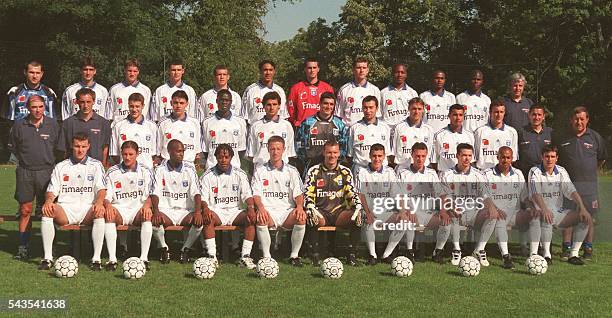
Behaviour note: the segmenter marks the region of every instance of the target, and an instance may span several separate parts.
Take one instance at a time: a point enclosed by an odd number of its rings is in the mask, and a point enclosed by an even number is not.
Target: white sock
[[[291,252],[290,257],[292,258],[296,258],[299,256],[299,252],[302,245],[306,229],[306,225],[294,225],[291,236]]]
[[[182,251],[186,248],[191,248],[200,235],[203,228],[202,226],[198,227],[194,226],[191,226],[188,232],[187,238],[186,239],[181,249]]]
[[[117,236],[116,224],[114,223],[106,223],[105,226],[105,231],[104,231],[108,254],[109,256],[109,262],[117,262],[116,252]]]
[[[257,226],[256,229],[257,236],[259,240],[263,255],[264,258],[268,258],[271,257],[270,248],[271,243],[271,239],[268,227],[269,226],[266,225],[262,226]]]
[[[588,225],[584,223],[579,223],[573,227],[573,237],[572,239],[573,241],[570,253],[571,258],[572,257],[578,257],[580,249],[588,231]]]
[[[209,256],[212,256],[216,258],[216,240],[213,236],[213,238],[206,239],[204,240],[205,242],[207,252]]]
[[[149,252],[152,235],[153,229],[151,221],[144,221],[141,225],[140,239],[141,243],[141,254],[140,259],[144,261],[148,261],[148,252]]]
[[[244,239],[243,242],[241,253],[241,256],[248,255],[250,255],[252,249],[253,243],[253,241],[248,240]]]
[[[532,219],[529,223],[528,233],[530,242],[529,247],[530,251],[530,255],[534,255],[537,254],[540,240],[541,238],[541,220],[537,218],[536,219]]]
[[[118,237],[119,243],[126,251],[128,248],[127,240],[129,231],[119,231],[117,235]]]
[[[404,235],[404,230],[393,230],[390,235],[388,243],[383,253],[383,258],[389,257],[393,252],[396,247],[399,243]]]
[[[452,219],[451,228],[451,237],[453,245],[453,249],[456,250],[460,250],[460,227],[459,220],[458,218],[454,218]]]
[[[405,233],[407,248],[408,250],[412,250],[413,248],[414,241],[415,235],[415,231],[413,230],[406,230],[406,235]]]
[[[436,245],[435,249],[444,249],[444,247],[450,235],[451,229],[451,225],[440,225],[438,228],[436,235]]]
[[[505,220],[497,220],[495,227],[495,231],[499,248],[502,256],[508,254],[508,242],[507,221]]]
[[[370,255],[375,258],[377,257],[375,247],[375,237],[374,226],[372,225],[367,225],[364,230],[368,249]]]
[[[44,217],[44,215],[41,219],[41,232],[43,243],[44,255],[44,259],[49,260],[53,259],[52,251],[54,238],[55,234],[54,222],[54,218]]]
[[[101,262],[101,254],[103,246],[104,241],[105,229],[105,222],[104,218],[97,218],[93,220],[92,233],[93,249],[93,253],[92,262]]]
[[[551,257],[550,247],[552,240],[552,234],[553,228],[552,224],[549,224],[545,222],[542,222],[541,229],[542,233],[541,234],[541,242],[542,244],[544,257]]]
[[[489,239],[491,235],[495,228],[496,222],[496,220],[488,219],[481,224],[480,231],[479,230],[480,235],[478,238],[478,242],[476,245],[475,253],[481,250],[484,250]]]
[[[165,237],[165,231],[163,225],[161,225],[157,227],[153,227],[153,234],[157,240],[158,244],[158,247],[163,248],[168,248],[168,245],[166,244]]]

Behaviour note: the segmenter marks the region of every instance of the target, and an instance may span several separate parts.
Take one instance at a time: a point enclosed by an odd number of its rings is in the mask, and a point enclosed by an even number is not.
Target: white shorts
[[[510,212],[506,212],[506,219],[505,217],[506,223],[507,225],[512,227],[513,226],[516,224],[516,217],[519,211],[512,211]]]
[[[416,213],[417,218],[418,220],[418,224],[421,226],[427,226],[429,223],[435,212],[436,211],[426,210],[418,210]]]
[[[571,209],[564,209],[560,210],[551,212],[553,213],[553,225],[555,226],[559,226],[560,222],[561,223],[568,213],[572,211]]]
[[[181,223],[186,216],[192,212],[188,210],[184,209],[168,209],[164,211],[159,211],[165,214],[171,221],[174,225],[181,225]]]
[[[122,218],[122,225],[131,225],[134,221],[136,214],[140,211],[140,207],[136,208],[130,207],[131,208],[123,207],[115,207],[121,216]]]
[[[468,226],[473,227],[475,223],[477,214],[478,214],[479,210],[467,210],[469,211],[464,211],[460,216],[461,224]]]
[[[66,215],[68,220],[68,224],[81,224],[88,212],[93,206],[89,204],[71,203],[58,203],[64,211]]]
[[[235,219],[242,211],[243,210],[237,209],[215,209],[217,210],[213,210],[217,215],[221,221],[221,225],[232,225]]]
[[[293,208],[282,211],[284,210],[268,210],[268,212],[273,221],[276,228],[281,228],[284,223],[288,217],[289,215],[293,210]]]

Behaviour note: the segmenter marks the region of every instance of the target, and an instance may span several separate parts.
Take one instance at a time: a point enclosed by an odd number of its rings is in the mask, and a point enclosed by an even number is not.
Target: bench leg
[[[229,247],[231,240],[231,232],[227,231],[221,231],[221,242],[222,260],[226,263],[230,261],[230,252]]]
[[[70,231],[71,233],[71,240],[72,256],[78,261],[80,261],[81,243],[81,235],[80,231],[76,230]]]

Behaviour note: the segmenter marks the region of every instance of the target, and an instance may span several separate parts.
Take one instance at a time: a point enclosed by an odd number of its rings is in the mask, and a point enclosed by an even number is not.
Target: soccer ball
[[[460,273],[464,276],[469,277],[473,277],[478,275],[480,271],[480,263],[475,257],[471,256],[464,256],[460,261],[458,266],[459,270]]]
[[[193,272],[195,277],[201,279],[208,279],[213,278],[216,272],[216,267],[215,260],[207,257],[203,257],[196,260],[193,265]]]
[[[140,279],[145,275],[146,271],[146,267],[144,261],[137,257],[129,257],[123,264],[123,273],[125,278],[130,279]]]
[[[413,264],[409,258],[404,256],[401,256],[394,258],[391,263],[391,271],[393,275],[400,277],[406,277],[411,275],[413,270]]]
[[[324,259],[320,267],[321,274],[326,278],[331,279],[338,279],[342,277],[343,271],[343,264],[339,259],[332,257]]]
[[[257,275],[263,278],[271,279],[277,277],[279,272],[279,267],[277,262],[272,258],[262,258],[257,262],[256,271]]]
[[[70,278],[75,276],[78,272],[78,264],[77,260],[73,257],[69,255],[65,255],[60,257],[55,261],[54,266],[55,276],[62,278]]]
[[[545,258],[539,255],[533,255],[526,259],[526,265],[528,270],[530,274],[535,275],[542,275],[546,273],[548,266],[547,262],[546,262]]]

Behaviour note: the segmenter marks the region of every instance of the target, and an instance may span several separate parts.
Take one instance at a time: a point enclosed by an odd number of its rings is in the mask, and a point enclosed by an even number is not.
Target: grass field
[[[492,266],[481,271],[480,275],[474,278],[465,278],[458,275],[456,268],[450,265],[439,265],[429,262],[416,264],[412,276],[402,279],[391,276],[387,265],[381,264],[373,267],[345,268],[343,279],[335,281],[323,279],[316,268],[308,266],[297,270],[281,262],[280,276],[272,280],[261,280],[248,270],[224,263],[212,280],[204,281],[193,278],[190,265],[172,263],[163,267],[154,261],[152,270],[140,281],[128,281],[122,278],[120,272],[91,272],[83,262],[75,279],[59,279],[35,268],[41,254],[41,240],[38,234],[32,238],[34,259],[27,263],[12,260],[17,238],[15,221],[0,224],[0,299],[31,298],[64,298],[68,300],[68,311],[0,312],[0,316],[59,315],[82,316],[184,316],[189,315],[212,316],[284,316],[402,316],[414,314],[421,316],[571,316],[612,317],[612,245],[609,235],[600,235],[595,246],[595,258],[585,266],[578,267],[563,263],[557,258],[546,274],[539,277],[528,275],[523,265],[524,258],[515,257],[517,268],[513,271],[502,270],[498,253],[492,252]],[[0,204],[3,208],[1,214],[12,213],[17,207],[13,199],[14,183],[14,168],[0,166]],[[600,189],[603,211],[597,226],[599,234],[610,231],[612,225],[609,208],[612,204],[612,177],[604,177]],[[56,245],[65,250],[68,240],[64,232],[56,236]],[[490,251],[495,251],[495,245],[490,243]],[[39,233],[36,223],[35,233]]]

